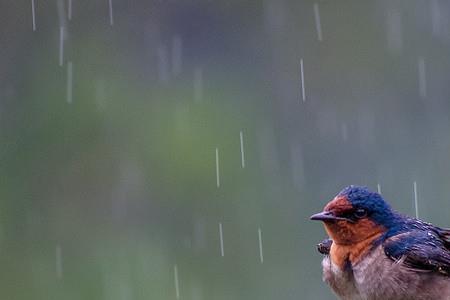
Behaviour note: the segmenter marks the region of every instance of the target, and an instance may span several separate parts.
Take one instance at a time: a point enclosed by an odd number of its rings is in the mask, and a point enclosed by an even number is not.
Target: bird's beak
[[[318,213],[311,216],[310,219],[312,220],[327,221],[346,220],[348,221],[348,219],[346,218],[336,216],[333,212],[329,211],[324,211],[319,213]]]

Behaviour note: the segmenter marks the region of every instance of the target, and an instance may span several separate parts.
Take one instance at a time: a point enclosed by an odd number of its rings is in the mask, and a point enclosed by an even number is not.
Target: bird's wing
[[[438,235],[444,243],[444,245],[449,251],[450,249],[450,228],[436,228],[436,231]]]
[[[445,246],[445,241],[434,231],[415,230],[401,233],[390,237],[383,242],[384,252],[390,258],[395,261],[403,264],[407,267],[419,271],[424,271],[437,272],[450,277],[450,251]]]

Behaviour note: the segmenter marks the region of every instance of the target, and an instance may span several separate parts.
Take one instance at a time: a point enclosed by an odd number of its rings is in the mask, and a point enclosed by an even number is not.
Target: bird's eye
[[[359,208],[354,211],[354,215],[355,217],[360,219],[365,217],[367,216],[367,212],[366,210],[362,208]]]

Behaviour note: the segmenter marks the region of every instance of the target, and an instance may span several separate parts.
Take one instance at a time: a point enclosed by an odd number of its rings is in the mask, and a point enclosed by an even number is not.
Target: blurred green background
[[[0,8],[0,299],[289,299],[335,299],[321,279],[321,257],[314,246],[326,236],[321,225],[307,220],[344,186],[357,183],[376,189],[379,183],[383,194],[401,212],[413,214],[413,181],[417,182],[420,217],[442,226],[450,226],[450,134],[450,4],[445,1],[297,1],[277,0],[255,1],[34,0],[26,1],[2,0]],[[216,147],[219,159],[220,187],[216,186]],[[242,132],[245,164],[242,168],[240,133]],[[302,96],[301,61],[303,61],[305,100]],[[222,257],[218,223],[222,223],[223,253]],[[258,228],[262,236],[263,263],[260,256]]]

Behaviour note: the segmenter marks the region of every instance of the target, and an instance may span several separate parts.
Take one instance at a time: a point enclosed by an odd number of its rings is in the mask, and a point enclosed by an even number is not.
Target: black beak
[[[349,219],[341,217],[336,216],[333,212],[329,211],[324,211],[319,213],[318,213],[311,216],[310,218],[311,220],[328,221],[344,220],[349,221]]]

